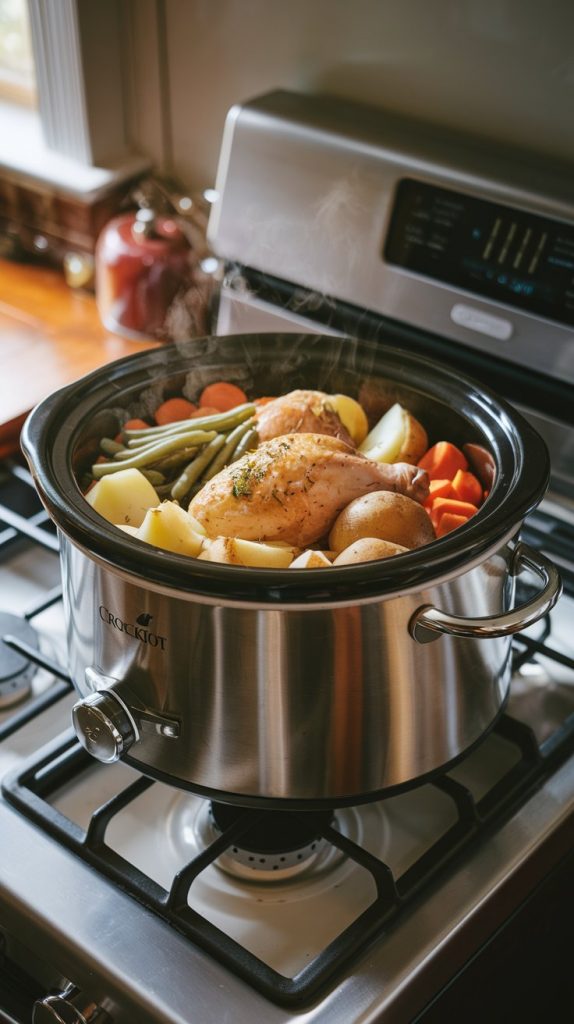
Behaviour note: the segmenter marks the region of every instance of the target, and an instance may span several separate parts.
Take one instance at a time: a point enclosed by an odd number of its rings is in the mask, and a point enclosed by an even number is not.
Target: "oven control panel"
[[[574,226],[462,193],[405,177],[399,182],[383,253],[386,262],[430,278],[570,326],[574,326]],[[474,328],[489,333],[489,323]],[[498,324],[494,323],[491,333],[497,337]],[[463,326],[474,327],[465,320]]]
[[[316,326],[318,305],[325,309],[321,324],[339,329],[341,317],[380,317],[455,343],[559,381],[574,384],[574,205],[571,168],[528,154],[410,121],[398,114],[327,96],[311,96],[278,90],[231,109],[226,122],[207,236],[214,253],[229,267],[256,273],[278,283],[278,301],[302,319],[309,310]]]

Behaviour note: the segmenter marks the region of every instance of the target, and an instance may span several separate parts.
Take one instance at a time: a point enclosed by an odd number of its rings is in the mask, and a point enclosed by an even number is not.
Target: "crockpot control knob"
[[[32,1015],[32,1024],[109,1024],[110,1018],[107,1013],[95,1004],[82,999],[78,989],[71,985],[59,994],[47,996],[34,1004]]]
[[[112,763],[118,760],[138,738],[137,728],[133,719],[123,702],[111,691],[99,691],[84,698],[75,704],[72,710],[73,724],[79,741],[91,756],[104,763]]]

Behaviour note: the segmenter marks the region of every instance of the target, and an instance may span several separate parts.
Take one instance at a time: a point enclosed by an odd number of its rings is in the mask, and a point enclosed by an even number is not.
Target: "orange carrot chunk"
[[[473,504],[478,506],[482,503],[483,489],[479,479],[471,472],[462,469],[457,471],[452,482],[452,487],[455,493],[454,496],[459,499]]]
[[[434,479],[429,481],[429,495],[424,503],[425,507],[430,507],[434,499],[438,497],[455,498],[459,496],[454,491],[452,482],[448,479]]]
[[[199,404],[201,407],[206,406],[215,407],[219,412],[224,412],[234,408],[239,405],[247,402],[247,397],[244,391],[238,385],[223,381],[217,381],[204,387],[199,399]]]
[[[139,418],[133,418],[128,420],[123,424],[122,429],[115,437],[114,440],[119,443],[123,443],[125,439],[123,436],[123,431],[133,429],[147,429],[150,424]]]
[[[220,410],[216,408],[208,406],[203,406],[197,408],[190,416],[191,419],[201,417],[220,414]]]
[[[460,526],[468,522],[469,517],[446,512],[442,516],[436,528],[436,534],[437,538],[444,536]]]
[[[449,441],[439,441],[429,449],[418,462],[418,466],[426,470],[430,479],[447,479],[452,480],[459,469],[468,470],[468,463],[462,451]]]
[[[191,417],[196,410],[196,406],[185,398],[179,397],[173,397],[163,402],[156,410],[154,416],[157,425],[163,425],[187,419]]]
[[[456,499],[438,497],[434,499],[430,508],[430,516],[436,531],[441,520],[442,516],[446,513],[457,515],[461,515],[469,518],[477,512],[478,508],[474,504]]]
[[[126,421],[122,426],[122,430],[141,429],[146,429],[151,425],[144,420],[140,418],[133,418]]]

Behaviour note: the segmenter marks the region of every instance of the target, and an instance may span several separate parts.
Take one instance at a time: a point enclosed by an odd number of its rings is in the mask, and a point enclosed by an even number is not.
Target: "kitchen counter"
[[[22,425],[29,411],[48,394],[107,363],[145,348],[156,347],[161,343],[151,340],[133,341],[111,333],[101,324],[93,294],[70,289],[59,271],[0,260],[0,353],[1,357],[0,392],[0,459],[19,452],[19,436]]]

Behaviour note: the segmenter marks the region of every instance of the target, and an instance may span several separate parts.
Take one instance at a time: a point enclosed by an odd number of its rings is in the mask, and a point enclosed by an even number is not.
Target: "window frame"
[[[121,0],[33,0],[28,0],[30,26],[36,73],[39,116],[46,145],[50,150],[88,166],[97,166],[122,159],[130,154],[126,126],[126,92],[120,60],[123,22]],[[99,82],[95,66],[104,44],[106,49],[105,82]],[[112,89],[115,103],[106,102]]]

